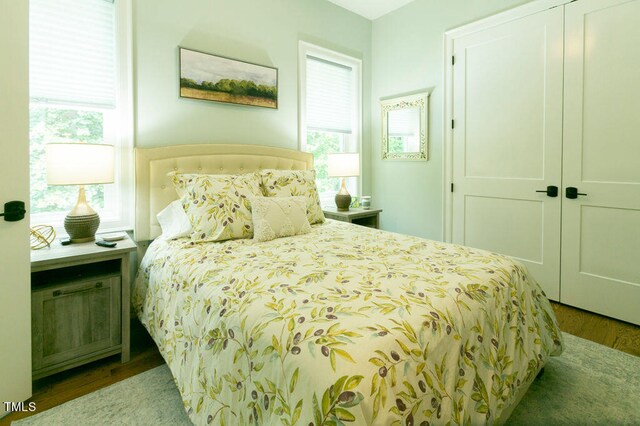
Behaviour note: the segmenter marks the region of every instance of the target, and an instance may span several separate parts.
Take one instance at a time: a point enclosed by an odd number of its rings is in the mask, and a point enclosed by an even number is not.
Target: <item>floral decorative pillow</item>
[[[306,199],[300,195],[295,197],[255,197],[251,199],[252,207],[252,215],[254,231],[254,240],[259,241],[268,241],[278,238],[310,233],[311,229],[307,216]]]
[[[208,175],[186,174],[171,172],[169,175],[179,195],[183,193],[181,200],[183,208],[193,228],[191,239],[194,242],[220,241],[252,237],[253,231],[250,198],[261,195],[260,182],[260,176],[256,173],[240,175]]]
[[[310,224],[323,223],[325,218],[321,208],[320,201],[316,186],[315,179],[316,175],[315,170],[262,170],[261,173],[263,191],[267,197],[279,197],[304,196],[306,200],[307,216]]]
[[[204,175],[200,174],[188,174],[176,172],[170,172],[166,175],[171,179],[179,198],[184,197],[187,193],[187,187],[193,185],[196,178]]]

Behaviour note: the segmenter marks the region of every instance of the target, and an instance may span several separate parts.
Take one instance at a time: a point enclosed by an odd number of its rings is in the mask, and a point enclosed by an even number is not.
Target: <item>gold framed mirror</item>
[[[382,160],[411,160],[426,161],[428,157],[427,135],[428,131],[428,100],[429,94],[427,92],[380,101],[382,116]]]

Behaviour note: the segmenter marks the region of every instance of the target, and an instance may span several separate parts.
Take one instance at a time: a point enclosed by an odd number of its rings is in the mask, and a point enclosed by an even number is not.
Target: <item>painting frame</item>
[[[236,105],[261,107],[271,109],[278,109],[278,68],[263,65],[188,48],[178,45],[179,70],[178,75],[178,89],[180,98],[201,100]]]

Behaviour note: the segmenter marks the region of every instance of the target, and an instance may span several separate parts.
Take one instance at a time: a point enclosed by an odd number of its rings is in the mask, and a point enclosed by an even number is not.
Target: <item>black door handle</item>
[[[575,187],[567,187],[565,192],[566,198],[571,199],[576,199],[579,195],[581,196],[585,196],[588,194],[584,193],[579,193],[577,188]]]
[[[547,189],[545,190],[538,190],[535,192],[542,193],[546,193],[547,196],[552,197],[557,197],[558,195],[558,187],[556,186],[547,186]]]
[[[5,221],[13,222],[23,220],[26,212],[25,207],[25,203],[21,201],[11,201],[4,204],[4,212],[0,214],[0,216],[4,216]]]

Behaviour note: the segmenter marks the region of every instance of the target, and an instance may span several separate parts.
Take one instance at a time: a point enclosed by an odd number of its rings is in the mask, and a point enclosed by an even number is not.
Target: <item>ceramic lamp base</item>
[[[342,178],[341,188],[335,197],[335,201],[338,211],[348,211],[351,201],[351,197],[346,187],[346,183],[345,178]]]
[[[65,218],[64,225],[65,229],[69,236],[72,243],[90,242],[95,240],[95,235],[100,223],[99,215],[87,203],[84,185],[79,185],[78,199],[74,207]]]
[[[76,216],[68,215],[65,218],[64,223],[64,227],[69,236],[72,243],[78,243],[94,241],[95,239],[95,235],[100,223],[99,215],[96,213],[93,214]]]
[[[338,211],[348,211],[351,203],[351,197],[349,194],[343,195],[345,194],[337,194],[335,197],[335,201],[337,208]]]

